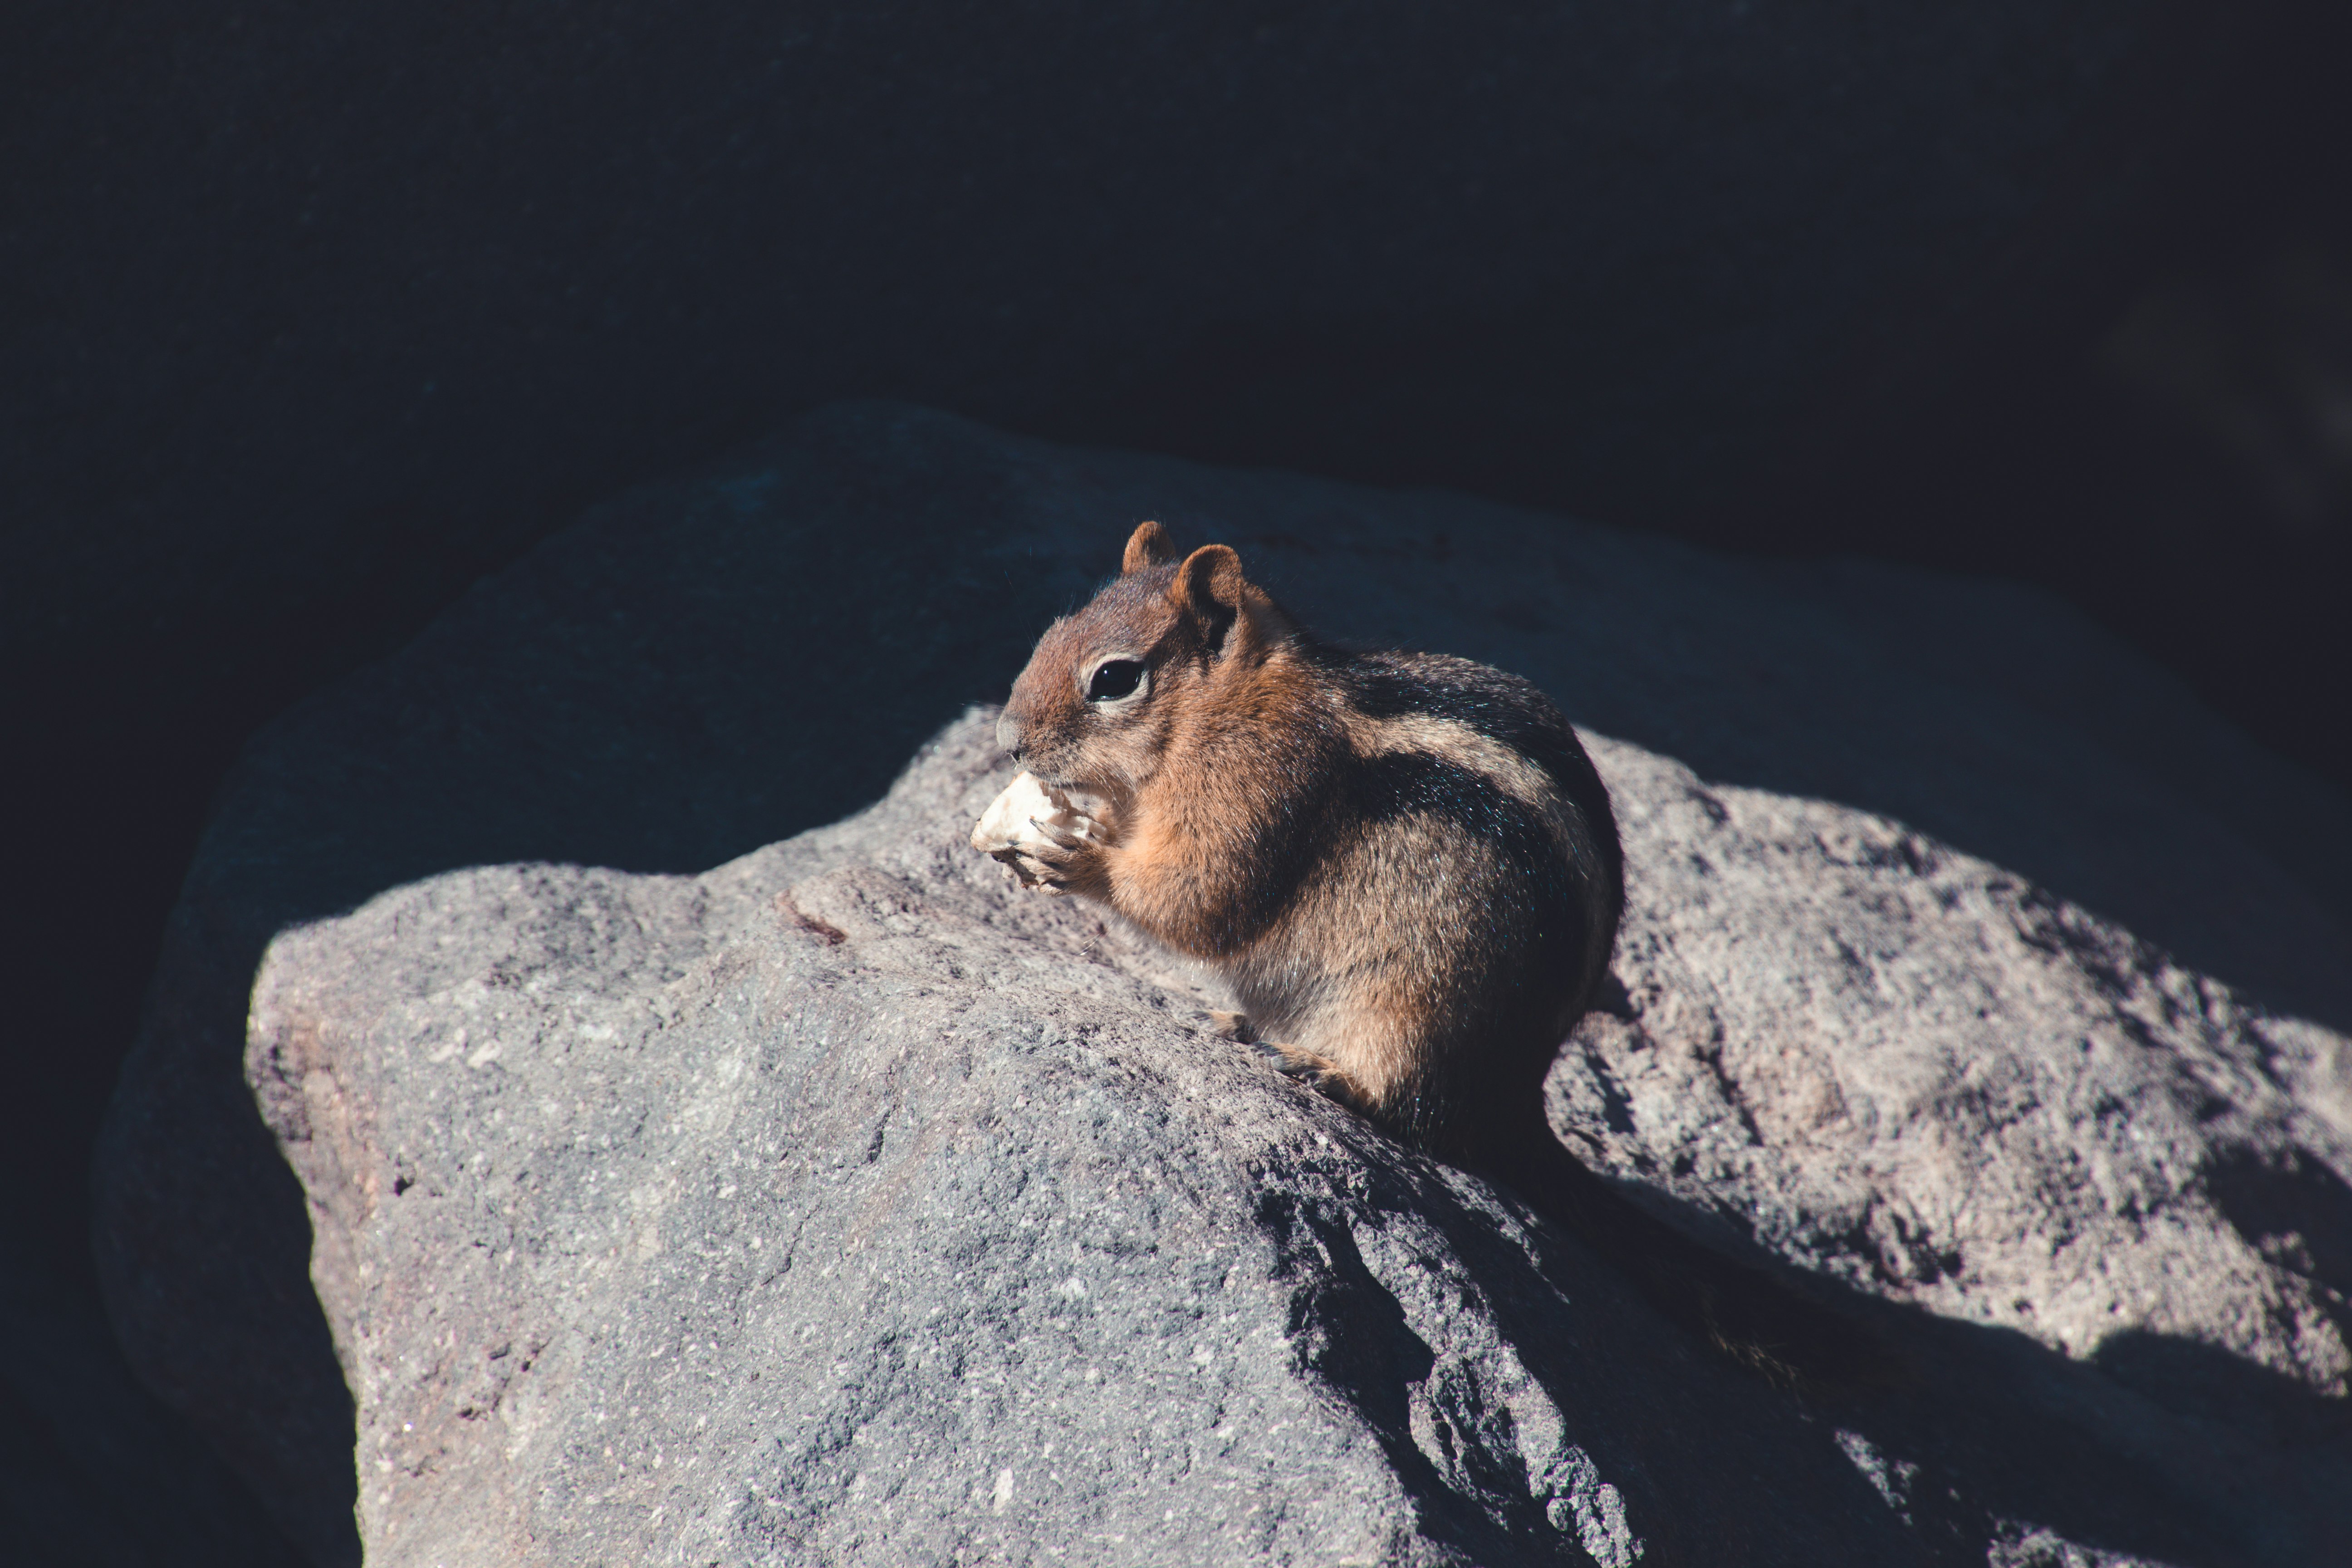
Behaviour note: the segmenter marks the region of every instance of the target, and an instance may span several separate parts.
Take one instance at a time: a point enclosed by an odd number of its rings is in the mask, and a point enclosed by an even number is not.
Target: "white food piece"
[[[1034,834],[1029,819],[1046,820],[1056,809],[1055,805],[1031,773],[1024,772],[989,805],[971,834],[972,847],[985,854],[1017,847],[1024,837]]]
[[[1100,802],[1084,792],[1050,790],[1024,771],[992,802],[972,831],[972,847],[1011,865],[1025,885],[1034,885],[1034,879],[1024,872],[1019,858],[1026,851],[1052,846],[1053,841],[1040,831],[1040,825],[1050,826],[1094,843],[1108,843],[1110,835],[1090,811],[1100,811]]]

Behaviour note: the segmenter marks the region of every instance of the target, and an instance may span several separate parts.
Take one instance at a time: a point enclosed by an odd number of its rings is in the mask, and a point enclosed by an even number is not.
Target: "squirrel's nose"
[[[1000,714],[996,730],[996,736],[1000,747],[1017,761],[1022,757],[1024,747],[1023,726],[1010,710]]]

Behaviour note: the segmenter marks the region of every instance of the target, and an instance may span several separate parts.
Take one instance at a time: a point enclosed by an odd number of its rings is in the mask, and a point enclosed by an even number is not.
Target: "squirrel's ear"
[[[1238,555],[1229,547],[1221,544],[1200,547],[1182,562],[1167,594],[1177,612],[1192,619],[1218,658],[1265,649],[1296,631],[1292,622],[1265,592],[1246,580]]]
[[[1212,645],[1222,644],[1228,630],[1254,597],[1259,597],[1245,580],[1238,556],[1229,546],[1215,544],[1201,547],[1184,560],[1168,594],[1177,609],[1199,621]]]
[[[1122,575],[1132,574],[1148,568],[1175,562],[1179,557],[1161,525],[1155,521],[1146,521],[1138,525],[1126,545],[1122,565]]]
[[[1215,544],[1200,547],[1185,559],[1169,593],[1177,606],[1202,616],[1230,617],[1239,610],[1247,586],[1238,556],[1229,546]]]

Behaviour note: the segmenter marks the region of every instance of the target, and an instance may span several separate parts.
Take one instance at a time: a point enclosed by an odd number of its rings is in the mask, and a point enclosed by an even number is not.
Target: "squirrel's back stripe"
[[[1573,865],[1587,858],[1586,842],[1554,777],[1528,757],[1454,719],[1422,712],[1381,719],[1358,718],[1349,726],[1349,740],[1357,755],[1367,760],[1395,756],[1426,755],[1472,775],[1526,808],[1548,831],[1559,852]]]
[[[1435,757],[1476,774],[1538,816],[1558,856],[1573,870],[1584,896],[1582,914],[1595,942],[1583,965],[1597,979],[1618,920],[1619,852],[1606,791],[1566,720],[1538,687],[1519,677],[1450,656],[1395,653],[1345,653],[1324,644],[1303,651],[1346,692],[1349,747],[1365,758],[1412,752]]]

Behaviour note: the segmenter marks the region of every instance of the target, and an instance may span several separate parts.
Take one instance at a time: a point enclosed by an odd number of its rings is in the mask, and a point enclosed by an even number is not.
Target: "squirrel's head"
[[[1245,579],[1237,554],[1224,544],[1204,546],[1180,560],[1160,523],[1146,521],[1136,529],[1126,545],[1121,575],[1105,586],[1087,605],[1048,627],[1015,684],[998,725],[998,742],[1044,784],[1088,786],[1118,795],[1138,789],[1156,770],[1188,718],[1206,722],[1228,695],[1247,705],[1244,689],[1272,653],[1291,639],[1296,628],[1270,597]]]

